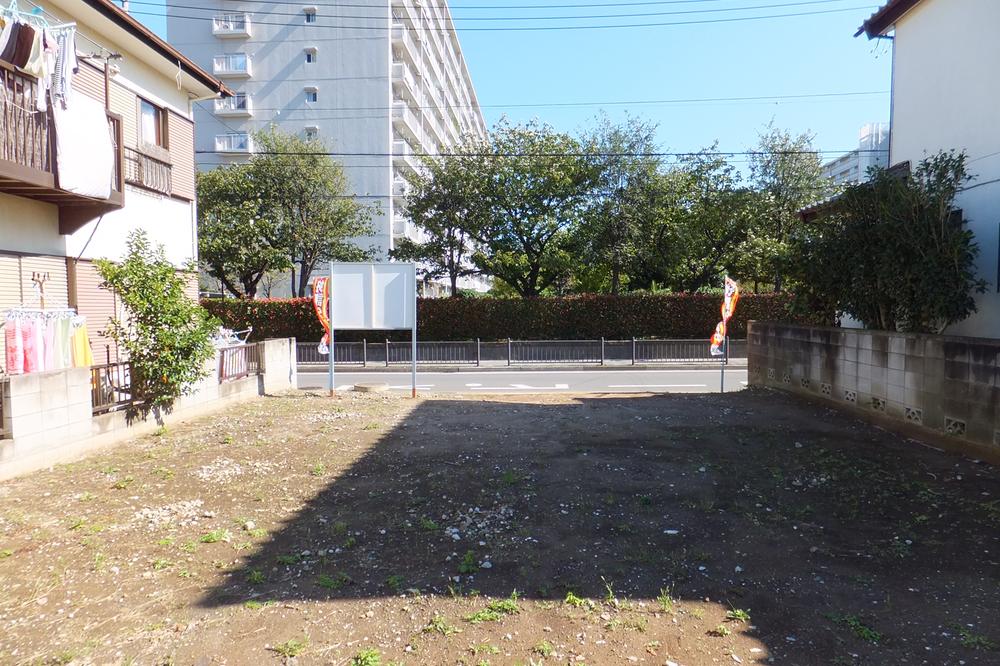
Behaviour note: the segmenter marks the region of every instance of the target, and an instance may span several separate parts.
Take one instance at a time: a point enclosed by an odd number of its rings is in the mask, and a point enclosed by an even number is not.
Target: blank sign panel
[[[333,304],[333,326],[335,330],[392,330],[413,328],[415,319],[415,265],[406,263],[333,263],[331,267],[332,283],[331,296]]]

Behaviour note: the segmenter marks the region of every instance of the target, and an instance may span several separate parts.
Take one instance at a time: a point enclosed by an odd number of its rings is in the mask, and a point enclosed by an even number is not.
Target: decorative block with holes
[[[958,436],[964,436],[966,433],[966,422],[961,420],[949,417],[945,417],[945,430],[947,434]]]

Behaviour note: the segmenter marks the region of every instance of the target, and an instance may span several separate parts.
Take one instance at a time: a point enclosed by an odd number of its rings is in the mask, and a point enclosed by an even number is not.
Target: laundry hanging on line
[[[85,318],[71,309],[47,310],[16,308],[8,311],[4,321],[4,336],[6,344],[6,359],[7,373],[12,375],[52,371],[73,368],[88,368],[94,364]]]
[[[36,111],[43,112],[47,110],[49,94],[54,102],[66,109],[70,102],[73,76],[78,72],[79,68],[76,52],[76,25],[71,23],[51,27],[45,18],[37,14],[18,11],[16,1],[5,7],[0,6],[0,60],[8,63],[38,80],[39,86],[36,98]]]

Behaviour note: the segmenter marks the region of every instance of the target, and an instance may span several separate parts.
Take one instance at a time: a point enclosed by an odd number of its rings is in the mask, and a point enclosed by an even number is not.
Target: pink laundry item
[[[6,370],[8,374],[23,374],[24,370],[24,354],[22,321],[18,318],[8,318],[5,327],[6,357]]]
[[[36,327],[37,319],[24,321],[22,326],[23,346],[23,356],[24,360],[23,369],[23,373],[32,373],[40,371],[40,359],[39,350],[44,344],[39,331]]]

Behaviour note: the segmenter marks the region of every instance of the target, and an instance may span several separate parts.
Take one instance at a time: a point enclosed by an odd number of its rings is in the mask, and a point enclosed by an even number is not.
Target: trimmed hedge
[[[418,337],[427,341],[528,339],[558,339],[701,338],[708,339],[720,318],[721,296],[696,294],[669,294],[665,295],[591,295],[562,298],[512,299],[476,298],[450,299],[422,299],[418,301]],[[318,341],[323,333],[310,299],[262,300],[209,299],[201,301],[204,307],[229,327],[238,330],[253,326],[253,339],[294,337],[302,341]],[[747,320],[793,322],[798,320],[789,314],[790,295],[784,294],[743,295],[729,328],[733,338],[745,338]],[[345,341],[394,339],[408,340],[409,332],[339,332],[336,339]]]

